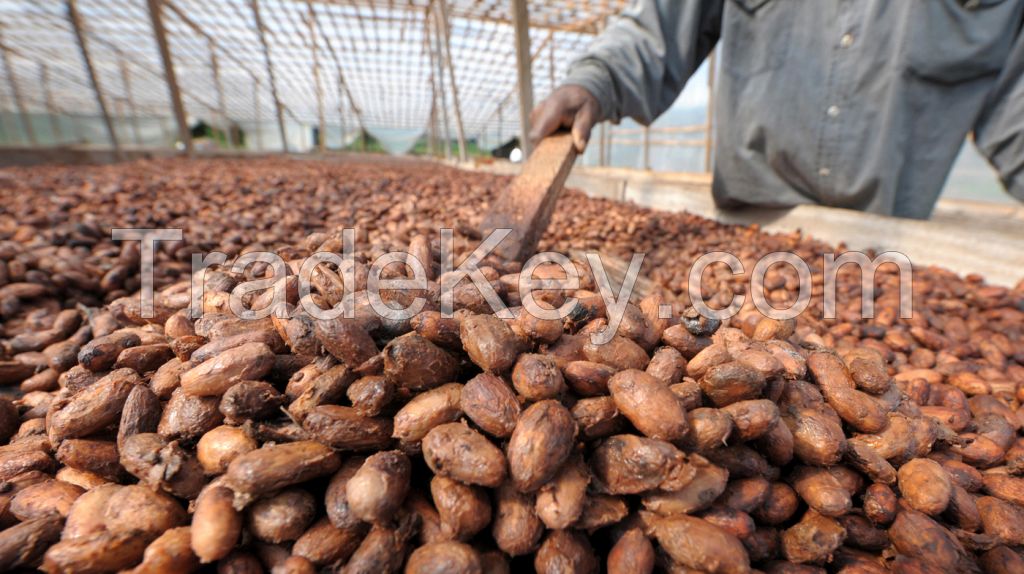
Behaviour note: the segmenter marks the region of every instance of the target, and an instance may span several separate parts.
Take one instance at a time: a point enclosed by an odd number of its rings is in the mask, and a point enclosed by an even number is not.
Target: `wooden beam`
[[[210,56],[210,67],[216,90],[218,111],[228,138],[228,143],[230,147],[237,147],[237,143],[235,137],[235,132],[228,117],[224,92],[220,71],[219,59],[217,53],[217,47],[216,42],[211,39],[208,42],[208,49]]]
[[[250,0],[250,5],[256,24],[258,35],[264,56],[267,74],[270,86],[271,95],[273,99],[279,131],[282,142],[282,146],[284,153],[288,153],[288,145],[284,117],[284,109],[279,99],[269,45],[266,40],[265,27],[259,9],[259,0]]]
[[[122,82],[131,118],[131,122],[133,133],[134,141],[136,145],[141,145],[140,127],[138,122],[139,116],[135,103],[131,86],[130,71],[127,63],[124,59],[120,59],[120,69]]]
[[[432,70],[434,74],[440,103],[440,118],[442,122],[443,142],[443,150],[445,159],[450,159],[451,154],[449,122],[445,92],[445,81],[440,53],[441,49],[440,34],[436,31],[431,34],[431,14],[433,1],[426,8],[424,21],[425,31]]]
[[[9,139],[13,140],[13,131],[9,126],[7,120],[7,114],[0,114],[0,134],[2,134],[4,140]],[[6,99],[4,93],[0,92],[0,109],[6,109]]]
[[[431,71],[429,78],[431,90],[431,104],[428,131],[428,139],[429,155],[437,157],[439,150],[437,127],[437,101],[438,97],[436,83],[433,71]],[[429,43],[429,39],[425,37],[425,42]]]
[[[709,68],[708,73],[709,99],[706,107],[707,113],[705,133],[705,172],[712,172],[713,155],[712,151],[713,143],[713,122],[715,75],[716,60],[714,51],[712,51],[707,58]]]
[[[36,136],[26,109],[20,88],[11,59],[10,51],[5,44],[0,51],[7,74],[8,85],[14,99],[20,120],[30,145],[37,146],[37,141]]]
[[[103,117],[110,141],[114,149],[116,159],[123,159],[121,148],[115,129],[104,98],[100,82],[91,58],[83,22],[77,7],[77,0],[66,0],[69,20],[74,30],[78,46],[98,104]]]
[[[549,59],[549,73],[550,89],[553,93],[556,87],[556,68],[555,70],[556,62],[555,51],[554,34],[553,30],[548,33]]]
[[[595,34],[600,20],[619,11],[626,6],[621,2],[616,5],[605,0],[591,2],[593,9],[592,13],[585,2],[567,2],[568,6],[563,9],[575,12],[584,12],[590,15],[571,21],[560,23],[550,21],[536,20],[530,24],[532,29],[547,31],[575,32],[581,34]],[[495,10],[475,11],[471,8],[458,9],[459,6],[475,6],[479,4],[479,0],[471,2],[460,2],[455,4],[454,17],[483,23],[512,26],[514,21],[496,14]],[[319,4],[350,7],[358,9],[363,7],[373,10],[385,2],[381,0],[317,0]],[[375,23],[389,25],[403,21],[402,16],[394,16],[386,13],[366,15],[356,11],[356,17],[364,26]],[[393,14],[398,8],[413,10],[421,8],[422,2],[410,0],[401,2],[387,1],[386,6]]]
[[[175,72],[172,55],[167,40],[167,36],[163,20],[163,0],[147,0],[148,9],[150,16],[154,34],[158,47],[163,65],[165,78],[177,126],[178,138],[184,145],[186,155],[192,156],[193,152],[193,144],[180,91]]]
[[[650,161],[650,146],[651,142],[650,133],[651,130],[650,126],[644,126],[643,131],[643,168],[645,170],[651,170]]]
[[[49,68],[44,62],[39,62],[40,83],[43,91],[45,104],[47,108],[54,143],[58,143],[64,139],[59,119],[59,111],[54,101],[53,96]]]
[[[255,145],[257,150],[262,151],[264,147],[260,101],[259,93],[260,91],[260,84],[258,80],[254,80],[254,85],[253,96],[254,94],[255,126],[256,138]]]
[[[435,12],[439,30],[442,32],[444,44],[443,48],[444,60],[448,70],[449,80],[451,87],[456,124],[460,162],[466,162],[468,157],[457,84],[452,63],[450,48],[450,31],[448,17],[447,4],[445,0],[437,0],[438,8]]]
[[[316,32],[316,17],[311,3],[308,3],[308,23],[313,64],[313,72],[317,102],[318,126],[318,151],[323,154],[326,150],[326,126],[323,93]]]
[[[533,107],[532,62],[530,47],[529,26],[530,28],[527,0],[511,0],[515,34],[515,40],[517,71],[517,80],[519,100],[520,134],[520,143],[524,159],[528,157],[532,151],[532,144],[529,140],[530,123],[529,117]]]

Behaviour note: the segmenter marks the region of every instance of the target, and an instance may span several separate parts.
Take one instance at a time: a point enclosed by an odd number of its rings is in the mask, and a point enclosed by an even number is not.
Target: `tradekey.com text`
[[[573,295],[561,299],[557,307],[540,294],[573,293],[581,288],[580,268],[563,253],[540,252],[524,263],[517,277],[501,277],[505,290],[516,290],[521,307],[509,308],[495,287],[494,269],[481,264],[510,233],[509,229],[498,229],[483,239],[470,254],[456,265],[454,230],[440,228],[438,250],[425,246],[407,251],[390,251],[367,263],[356,256],[355,229],[341,230],[342,252],[319,251],[300,261],[286,261],[275,252],[251,251],[230,260],[227,254],[218,251],[192,254],[189,314],[195,319],[204,313],[205,270],[216,268],[253,279],[238,283],[227,295],[226,307],[238,318],[257,320],[273,315],[281,317],[301,311],[317,321],[355,317],[358,309],[367,307],[388,321],[406,321],[426,309],[437,310],[446,318],[454,317],[460,289],[472,288],[498,318],[511,319],[518,313],[528,313],[542,320],[564,320],[572,316],[579,302]],[[792,252],[772,252],[760,258],[751,271],[747,292],[759,313],[778,320],[794,319],[810,305],[812,296],[812,273],[806,261]],[[912,264],[905,254],[889,251],[871,257],[862,252],[848,251],[841,254],[822,253],[823,317],[836,318],[836,279],[841,267],[848,264],[858,267],[861,274],[860,307],[863,318],[874,318],[875,274],[883,264],[893,264],[899,269],[899,317],[912,317]],[[584,256],[607,319],[607,328],[590,334],[595,345],[610,341],[618,330],[640,276],[644,253],[633,254],[624,273],[614,283],[600,254],[588,251]],[[141,309],[143,318],[155,317],[154,252],[160,241],[180,242],[184,239],[181,229],[120,228],[112,230],[112,240],[141,241]],[[764,279],[769,269],[778,264],[791,265],[800,281],[796,301],[785,309],[772,306],[765,295]],[[743,263],[732,253],[722,251],[706,253],[693,262],[687,277],[688,293],[701,293],[701,279],[710,265],[725,264],[735,276],[747,273]],[[315,276],[325,266],[342,281],[340,302],[324,309],[323,298],[315,297]],[[745,295],[735,294],[727,308],[713,309],[701,297],[690,297],[686,304],[708,319],[725,320],[737,314],[745,304]],[[674,307],[665,303],[657,310],[661,318],[670,318]],[[439,268],[434,265],[439,250]]]

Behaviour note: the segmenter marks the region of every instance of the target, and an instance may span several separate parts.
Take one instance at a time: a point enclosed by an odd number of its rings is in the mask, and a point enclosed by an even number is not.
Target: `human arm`
[[[1006,190],[1020,201],[1024,201],[1024,34],[1018,34],[1014,47],[987,102],[974,127],[975,145],[997,171],[1000,179]]]
[[[602,120],[618,121],[627,116],[648,125],[675,101],[685,84],[714,46],[719,36],[724,0],[638,0],[605,30],[592,44],[585,55],[572,64],[568,76],[561,86],[535,108],[531,116],[531,139],[538,140],[561,127],[571,128],[578,150],[583,151],[593,125]]]

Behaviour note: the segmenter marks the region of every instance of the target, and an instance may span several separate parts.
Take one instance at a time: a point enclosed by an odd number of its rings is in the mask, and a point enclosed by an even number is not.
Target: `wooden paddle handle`
[[[481,230],[485,238],[496,229],[511,229],[510,233],[495,250],[498,255],[511,260],[524,261],[534,253],[541,237],[546,229],[563,186],[577,156],[577,152],[570,132],[559,132],[543,139],[527,160],[521,172],[497,201],[484,220]]]

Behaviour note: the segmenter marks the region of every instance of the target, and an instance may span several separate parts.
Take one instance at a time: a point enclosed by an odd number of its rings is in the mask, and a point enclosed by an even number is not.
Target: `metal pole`
[[[651,170],[650,159],[650,126],[644,126],[643,131],[643,170]]]
[[[217,95],[218,112],[221,118],[221,121],[228,137],[228,143],[230,147],[236,147],[235,134],[227,114],[225,97],[220,73],[219,60],[217,56],[215,41],[214,43],[212,39],[208,41],[208,48],[210,55],[210,65]]]
[[[532,62],[530,48],[529,25],[529,18],[527,0],[512,0],[513,21],[515,30],[515,39],[517,71],[517,81],[519,96],[520,144],[524,159],[532,153],[532,144],[529,140],[530,123],[529,118],[533,105]]]
[[[447,5],[445,0],[438,0],[438,9],[435,13],[438,27],[443,34],[444,44],[443,49],[444,59],[448,69],[449,81],[451,87],[456,124],[460,162],[466,162],[468,158],[457,85],[451,58],[450,43],[450,32],[448,21]]]
[[[311,3],[307,3],[308,13],[308,22],[313,64],[313,73],[315,84],[315,89],[317,100],[318,124],[319,137],[318,140],[318,151],[323,154],[326,149],[326,127],[324,106],[323,99],[323,89],[321,77],[315,23],[315,14]]]
[[[117,159],[123,159],[121,147],[106,105],[99,79],[90,55],[84,26],[77,8],[77,0],[67,0],[68,16],[74,30],[80,52],[86,67],[88,76],[102,114],[107,131]]]
[[[47,108],[54,143],[58,143],[64,139],[62,130],[60,126],[58,110],[54,102],[51,86],[48,66],[45,63],[39,62],[40,74],[40,81],[43,91],[45,104]]]
[[[709,98],[707,105],[707,114],[705,132],[705,172],[712,172],[712,146],[713,112],[716,58],[713,50],[709,55],[707,60],[709,68],[708,73]]]
[[[31,146],[37,146],[37,140],[26,109],[20,88],[11,60],[9,49],[6,45],[2,45],[2,55],[4,66],[7,72],[8,84],[14,99],[15,103],[23,129]]]
[[[154,34],[158,47],[163,65],[167,85],[178,130],[178,140],[184,144],[186,155],[193,155],[193,144],[175,72],[172,58],[163,21],[163,0],[147,0],[148,7]]]
[[[283,111],[283,107],[279,100],[269,46],[266,40],[265,33],[265,28],[259,10],[259,0],[250,0],[250,4],[256,24],[257,30],[265,60],[266,69],[270,85],[271,94],[274,101],[278,126],[282,142],[283,152],[288,153],[288,144]]]
[[[121,77],[131,117],[131,121],[135,145],[141,145],[141,139],[140,130],[138,122],[138,115],[132,92],[130,77],[130,72],[126,61],[121,58],[120,65]]]

